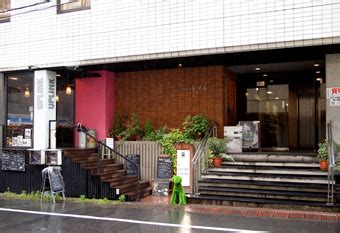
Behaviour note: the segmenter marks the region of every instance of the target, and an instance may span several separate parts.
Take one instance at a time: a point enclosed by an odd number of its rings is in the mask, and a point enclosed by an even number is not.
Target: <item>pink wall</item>
[[[114,73],[104,70],[96,71],[96,73],[101,73],[101,77],[91,78],[82,78],[76,80],[76,93],[75,91],[76,99],[76,111],[75,116],[76,122],[80,122],[87,127],[95,130],[97,134],[97,138],[101,140],[107,137],[108,132],[112,124],[114,112]],[[76,134],[76,146],[78,143],[78,138]]]

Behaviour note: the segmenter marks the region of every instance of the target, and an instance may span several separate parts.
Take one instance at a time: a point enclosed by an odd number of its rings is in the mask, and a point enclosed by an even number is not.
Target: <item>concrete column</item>
[[[43,150],[49,148],[49,120],[56,120],[56,73],[51,71],[45,70],[39,70],[34,72],[34,129],[33,127],[34,135],[34,150]]]
[[[329,54],[327,55],[326,56],[326,86],[327,88],[334,87],[340,87],[340,54]],[[331,100],[327,99],[326,108],[326,115],[327,123],[331,120],[333,123],[333,136],[334,140],[336,143],[340,143],[340,106],[330,106],[330,101]]]

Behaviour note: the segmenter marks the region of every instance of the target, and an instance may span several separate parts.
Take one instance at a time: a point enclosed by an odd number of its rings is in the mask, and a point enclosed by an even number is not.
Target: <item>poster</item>
[[[177,150],[177,175],[182,177],[182,185],[183,187],[188,186],[190,186],[190,161],[191,163],[190,154],[190,150]]]
[[[240,120],[239,125],[242,126],[242,147],[243,151],[250,151],[259,149],[260,144],[259,141],[259,126],[260,122],[258,121],[241,121]]]
[[[224,129],[224,137],[227,144],[227,152],[230,153],[242,153],[242,127],[240,126],[225,126]]]

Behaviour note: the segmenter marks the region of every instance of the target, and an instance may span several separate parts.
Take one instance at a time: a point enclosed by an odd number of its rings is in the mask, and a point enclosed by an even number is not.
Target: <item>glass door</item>
[[[247,115],[256,115],[260,123],[261,147],[265,149],[266,148],[273,150],[288,150],[288,128],[289,98],[289,84],[281,84],[279,85],[270,85],[253,88],[248,88],[246,93],[247,99]]]

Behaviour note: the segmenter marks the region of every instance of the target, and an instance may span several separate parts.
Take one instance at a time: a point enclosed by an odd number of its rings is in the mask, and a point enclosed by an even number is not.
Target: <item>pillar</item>
[[[35,150],[43,150],[49,148],[49,124],[50,120],[56,120],[56,102],[55,98],[56,94],[56,73],[51,71],[45,70],[39,70],[34,72],[34,124],[33,128],[34,136],[34,146],[33,144]]]
[[[0,73],[0,148],[4,147],[3,146],[3,128],[5,124],[5,105],[4,98],[5,100],[4,91],[4,74],[2,73]]]
[[[100,77],[86,78],[81,78],[76,80],[76,112],[75,114],[76,122],[80,122],[88,128],[95,129],[98,139],[102,140],[106,138],[113,121],[114,109],[114,73],[104,70],[96,71],[96,73],[100,74]],[[78,140],[76,135],[76,145]]]

